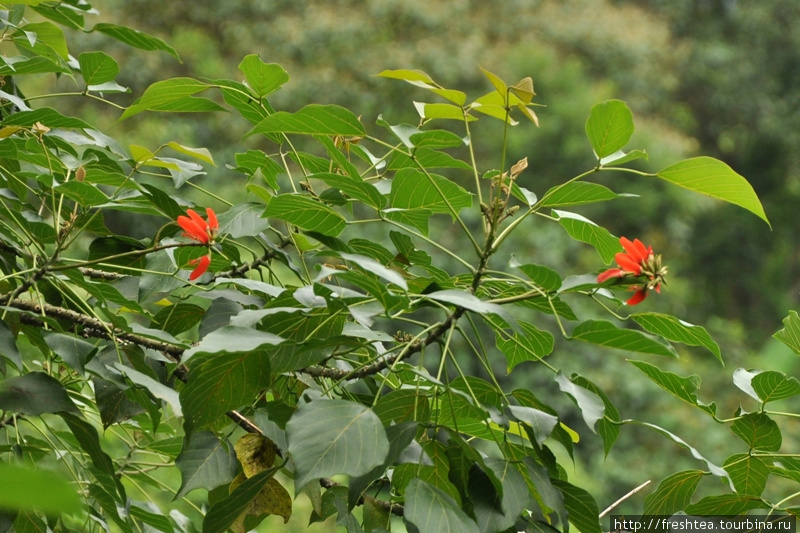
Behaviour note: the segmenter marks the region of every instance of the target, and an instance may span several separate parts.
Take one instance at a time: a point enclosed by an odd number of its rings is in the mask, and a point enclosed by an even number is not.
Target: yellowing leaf
[[[246,477],[249,478],[267,469],[273,465],[275,457],[275,445],[268,439],[262,435],[255,433],[249,433],[242,436],[234,445],[234,449],[237,457],[242,465],[243,471]]]

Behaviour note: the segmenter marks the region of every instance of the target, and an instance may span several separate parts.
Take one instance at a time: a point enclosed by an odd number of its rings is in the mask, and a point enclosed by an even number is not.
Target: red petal
[[[188,208],[187,213],[190,218],[199,224],[204,228],[208,225],[206,221],[198,214],[193,210]]]
[[[189,262],[191,265],[198,264],[195,268],[191,273],[188,280],[192,281],[203,275],[209,267],[211,260],[210,256],[206,255],[198,259],[193,260]]]
[[[626,271],[630,272],[638,276],[641,272],[641,266],[630,256],[623,253],[619,253],[615,255],[615,259],[619,266]]]
[[[213,231],[219,228],[218,220],[214,211],[210,208],[206,208],[206,212],[208,221],[208,225]]]
[[[617,277],[622,277],[625,275],[625,271],[617,268],[612,268],[605,271],[598,275],[597,282],[602,283],[609,279]]]
[[[626,301],[627,305],[631,306],[636,305],[641,302],[646,298],[647,294],[647,290],[644,286],[643,288],[637,290],[635,294],[631,298]]]
[[[178,225],[185,231],[188,236],[205,244],[208,243],[209,237],[205,229],[205,224],[203,221],[203,225],[198,224],[196,221],[185,216],[178,216],[177,221]]]
[[[620,242],[627,253],[636,263],[639,263],[646,259],[651,252],[652,254],[652,249],[645,246],[640,240],[636,239],[632,242],[625,237],[621,237]]]

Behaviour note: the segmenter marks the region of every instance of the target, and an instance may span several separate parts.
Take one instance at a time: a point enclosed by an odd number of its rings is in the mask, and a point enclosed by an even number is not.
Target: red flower
[[[216,235],[219,227],[215,212],[210,208],[206,208],[207,217],[207,221],[205,220],[192,209],[187,210],[188,217],[184,216],[177,216],[177,224],[184,230],[185,235],[203,244],[208,244]]]
[[[189,277],[189,281],[193,281],[203,275],[207,270],[210,264],[211,259],[210,255],[204,255],[202,257],[190,260],[188,264],[191,266],[195,266]]]
[[[633,285],[630,289],[636,291],[634,295],[626,301],[627,305],[636,305],[646,298],[648,289],[660,292],[661,283],[667,284],[664,278],[667,273],[667,268],[661,264],[661,256],[653,253],[652,247],[646,246],[637,238],[632,242],[625,237],[621,237],[620,242],[625,251],[615,255],[615,260],[620,268],[611,268],[598,275],[597,282],[602,283],[613,278],[636,278],[644,285]]]

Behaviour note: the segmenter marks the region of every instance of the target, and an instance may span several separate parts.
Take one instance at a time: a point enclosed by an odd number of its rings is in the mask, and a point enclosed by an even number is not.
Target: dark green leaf
[[[530,426],[533,433],[535,441],[540,447],[550,435],[558,422],[558,417],[540,410],[529,407],[512,405],[508,407],[509,411],[517,420]]]
[[[203,521],[202,533],[224,533],[245,510],[249,507],[251,503],[273,476],[275,472],[272,468],[261,472],[246,480],[234,490],[227,498],[212,505]]]
[[[124,487],[116,476],[114,465],[109,455],[104,452],[100,444],[99,436],[94,426],[73,414],[62,412],[60,415],[75,437],[81,447],[89,456],[95,469],[95,475],[105,491],[111,494],[118,493],[114,498],[120,502],[126,502],[126,496]]]
[[[125,110],[119,120],[123,120],[144,111],[189,112],[215,111],[224,109],[209,99],[192,96],[211,87],[211,85],[191,78],[181,77],[156,82],[149,86],[140,98]]]
[[[253,128],[247,135],[274,133],[286,133],[320,135],[361,136],[367,135],[363,126],[355,115],[343,107],[332,105],[309,104],[295,113],[281,111],[266,117]]]
[[[647,331],[660,335],[673,342],[679,342],[694,346],[703,346],[715,355],[718,360],[722,362],[720,348],[703,327],[690,324],[670,315],[650,312],[652,313],[634,313],[630,317]]]
[[[620,432],[620,427],[619,422],[621,421],[620,414],[618,410],[611,401],[609,397],[592,382],[580,375],[574,374],[571,379],[573,383],[590,391],[599,396],[603,402],[605,408],[603,418],[598,421],[597,426],[597,432],[603,440],[605,454],[607,457]]]
[[[541,204],[542,207],[559,207],[588,204],[615,199],[621,196],[604,186],[594,183],[577,181],[557,186],[549,190],[542,199]]]
[[[62,384],[54,378],[42,372],[31,372],[21,376],[17,376],[0,381],[0,409],[31,415],[39,415],[47,413],[76,413],[80,412],[68,395]]]
[[[264,216],[276,218],[286,221],[308,231],[315,231],[327,236],[337,236],[344,230],[347,224],[344,218],[335,211],[322,203],[302,194],[282,194],[272,199],[264,212]]]
[[[93,126],[82,120],[75,118],[66,116],[51,108],[44,107],[30,111],[22,111],[14,114],[3,120],[3,126],[32,126],[39,122],[50,128],[80,128],[93,129]]]
[[[383,462],[389,450],[389,443],[381,421],[372,410],[358,404],[342,400],[320,400],[301,406],[286,425],[289,451],[295,463],[295,483],[299,489],[312,480],[344,473],[353,476],[364,475]]]
[[[773,337],[790,347],[796,354],[800,355],[800,317],[796,311],[790,311],[788,316],[783,320],[784,328],[775,333]]]
[[[779,427],[768,415],[761,413],[749,413],[736,419],[731,426],[731,430],[743,440],[753,450],[761,450],[774,452],[780,449],[782,441],[782,436]]]
[[[556,479],[552,479],[552,483],[561,491],[564,496],[564,505],[567,509],[569,521],[578,528],[581,533],[601,533],[601,529],[599,521],[599,511],[596,502],[589,493],[584,490],[564,481]]]
[[[507,371],[510,372],[519,364],[526,361],[538,361],[552,352],[554,345],[554,337],[548,332],[542,331],[527,322],[520,321],[516,322],[522,331],[509,336],[495,328],[496,345],[507,358]]]
[[[784,373],[776,371],[767,371],[756,374],[751,380],[751,384],[760,399],[765,403],[788,398],[800,394],[800,381],[793,377],[787,376]]]
[[[174,499],[180,498],[196,488],[202,488],[210,490],[225,483],[231,482],[236,475],[238,464],[233,447],[228,441],[221,439],[211,432],[199,431],[185,438],[184,445],[175,461],[175,465],[181,473],[181,485]]]
[[[161,40],[145,33],[122,26],[106,23],[95,24],[91,31],[98,31],[116,39],[130,46],[140,49],[150,51],[162,50],[168,53],[179,59],[178,53],[171,47]]]
[[[98,188],[90,183],[74,181],[70,181],[52,188],[55,192],[60,193],[75,201],[80,205],[86,207],[90,207],[100,205],[108,202],[108,197]]]
[[[700,387],[700,379],[696,374],[688,377],[682,377],[670,372],[664,371],[652,364],[641,361],[630,360],[630,362],[649,377],[653,382],[683,401],[702,410],[713,417],[716,412],[716,406],[713,404],[708,405],[698,400],[695,391]]]
[[[706,473],[700,470],[687,470],[672,475],[666,478],[661,482],[656,490],[645,498],[644,515],[664,515],[669,516],[686,508],[689,504],[699,482]]]
[[[770,472],[767,464],[762,458],[751,456],[748,454],[735,454],[727,458],[723,466],[728,472],[735,487],[737,492],[742,495],[759,497],[765,489],[768,476]]]
[[[398,171],[392,182],[392,187],[390,197],[390,207],[398,209],[424,209],[436,213],[447,213],[454,217],[461,209],[472,206],[472,195],[466,190],[444,177],[432,174],[426,174],[422,172],[410,169]]]
[[[612,235],[608,230],[577,214],[563,211],[553,210],[553,214],[557,219],[559,223],[573,239],[589,244],[595,248],[600,255],[605,264],[609,264],[614,258],[615,254],[621,252],[622,249],[618,239]]]
[[[760,498],[737,494],[725,494],[717,496],[709,496],[702,499],[696,503],[685,508],[685,512],[690,515],[704,515],[702,516],[717,515],[728,516],[744,514],[748,510],[769,508],[770,506]]]
[[[307,176],[307,179],[317,179],[351,197],[373,207],[378,210],[382,209],[386,202],[385,197],[371,184],[363,180],[359,177],[356,178],[335,173],[326,172]]]
[[[520,264],[517,260],[515,256],[512,256],[509,266],[518,268],[524,272],[531,280],[544,290],[549,292],[556,291],[561,287],[562,279],[559,273],[549,267],[533,264]]]
[[[194,327],[203,317],[205,313],[205,309],[196,305],[181,302],[175,305],[165,307],[155,315],[150,326],[152,328],[159,328],[173,335],[177,335]]]
[[[584,421],[591,430],[595,432],[595,426],[598,420],[603,418],[605,411],[605,404],[599,396],[590,390],[586,389],[570,380],[559,370],[554,380],[558,383],[560,389],[572,399],[581,411]]]
[[[0,354],[16,366],[18,371],[22,371],[23,367],[21,355],[16,345],[16,339],[12,331],[4,321],[0,320]]]
[[[634,352],[660,355],[670,357],[677,357],[673,347],[662,339],[638,331],[618,328],[612,322],[601,320],[588,320],[575,327],[572,333],[572,338],[578,340],[595,344]]]
[[[479,528],[450,496],[439,489],[419,479],[412,479],[407,485],[405,493],[405,518],[417,527],[420,533],[438,533],[447,532],[470,533],[479,533]]]

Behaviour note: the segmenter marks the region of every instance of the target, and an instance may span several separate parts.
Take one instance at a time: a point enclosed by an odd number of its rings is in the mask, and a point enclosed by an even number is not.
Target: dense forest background
[[[258,53],[262,60],[281,64],[292,78],[270,101],[276,109],[295,111],[310,101],[343,105],[361,116],[368,129],[381,113],[394,123],[419,121],[406,86],[373,76],[384,69],[421,68],[443,85],[477,95],[487,91],[480,65],[510,80],[533,76],[542,127],[515,131],[508,160],[529,159],[526,187],[539,194],[594,164],[585,141],[584,122],[592,104],[611,97],[625,100],[636,116],[637,133],[631,144],[646,149],[651,158],[641,166],[651,171],[677,159],[703,154],[720,158],[753,183],[772,224],[772,229],[742,210],[658,184],[616,175],[615,191],[632,193],[659,188],[636,202],[593,206],[584,213],[617,235],[641,238],[662,254],[670,269],[669,287],[643,305],[707,327],[723,349],[725,368],[699,349],[686,349],[670,369],[682,375],[697,374],[704,380],[700,395],[719,399],[730,386],[733,369],[757,367],[796,373],[796,357],[770,340],[788,310],[798,308],[800,265],[797,203],[800,198],[800,33],[800,6],[796,1],[674,0],[629,1],[593,0],[406,0],[340,1],[308,0],[166,2],[151,0],[110,0],[98,5],[103,20],[143,28],[167,41],[180,53],[180,61],[166,54],[138,54],[104,39],[100,45],[126,67],[117,81],[139,95],[154,81],[184,75],[211,79],[238,76],[237,66],[245,54]],[[707,422],[646,382],[619,354],[561,343],[551,357],[570,358],[564,365],[586,374],[607,391],[625,380],[630,398],[614,400],[633,418],[642,407],[662,412],[661,424],[723,455],[729,433],[700,433]],[[658,435],[626,427],[615,451],[601,464],[587,464],[579,450],[575,468],[583,486],[590,487],[603,507],[646,479],[674,473],[685,454]],[[121,139],[152,139],[153,146],[168,138],[209,149],[218,161],[233,161],[232,153],[263,141],[254,137],[241,141],[247,125],[224,114],[164,118],[145,113],[113,127],[118,114],[94,108],[72,113],[90,117]],[[514,245],[517,256],[564,271],[584,272],[597,266],[593,249],[547,235],[561,229],[541,227],[533,245],[521,240]],[[203,185],[233,200],[247,198],[244,187],[223,163],[210,171]],[[144,219],[115,221],[120,232],[151,234]],[[485,140],[502,127],[482,120]],[[602,448],[598,438],[587,433],[584,446]],[[96,47],[103,36],[92,33],[84,45]],[[719,402],[722,413],[733,413],[738,404]],[[484,157],[500,159],[489,151],[498,145],[479,147]],[[553,388],[532,378],[521,386]],[[799,433],[786,429],[784,440],[797,440]],[[133,97],[121,94],[117,100],[128,105]],[[602,462],[602,453],[585,454]],[[61,79],[65,91],[73,82]]]

